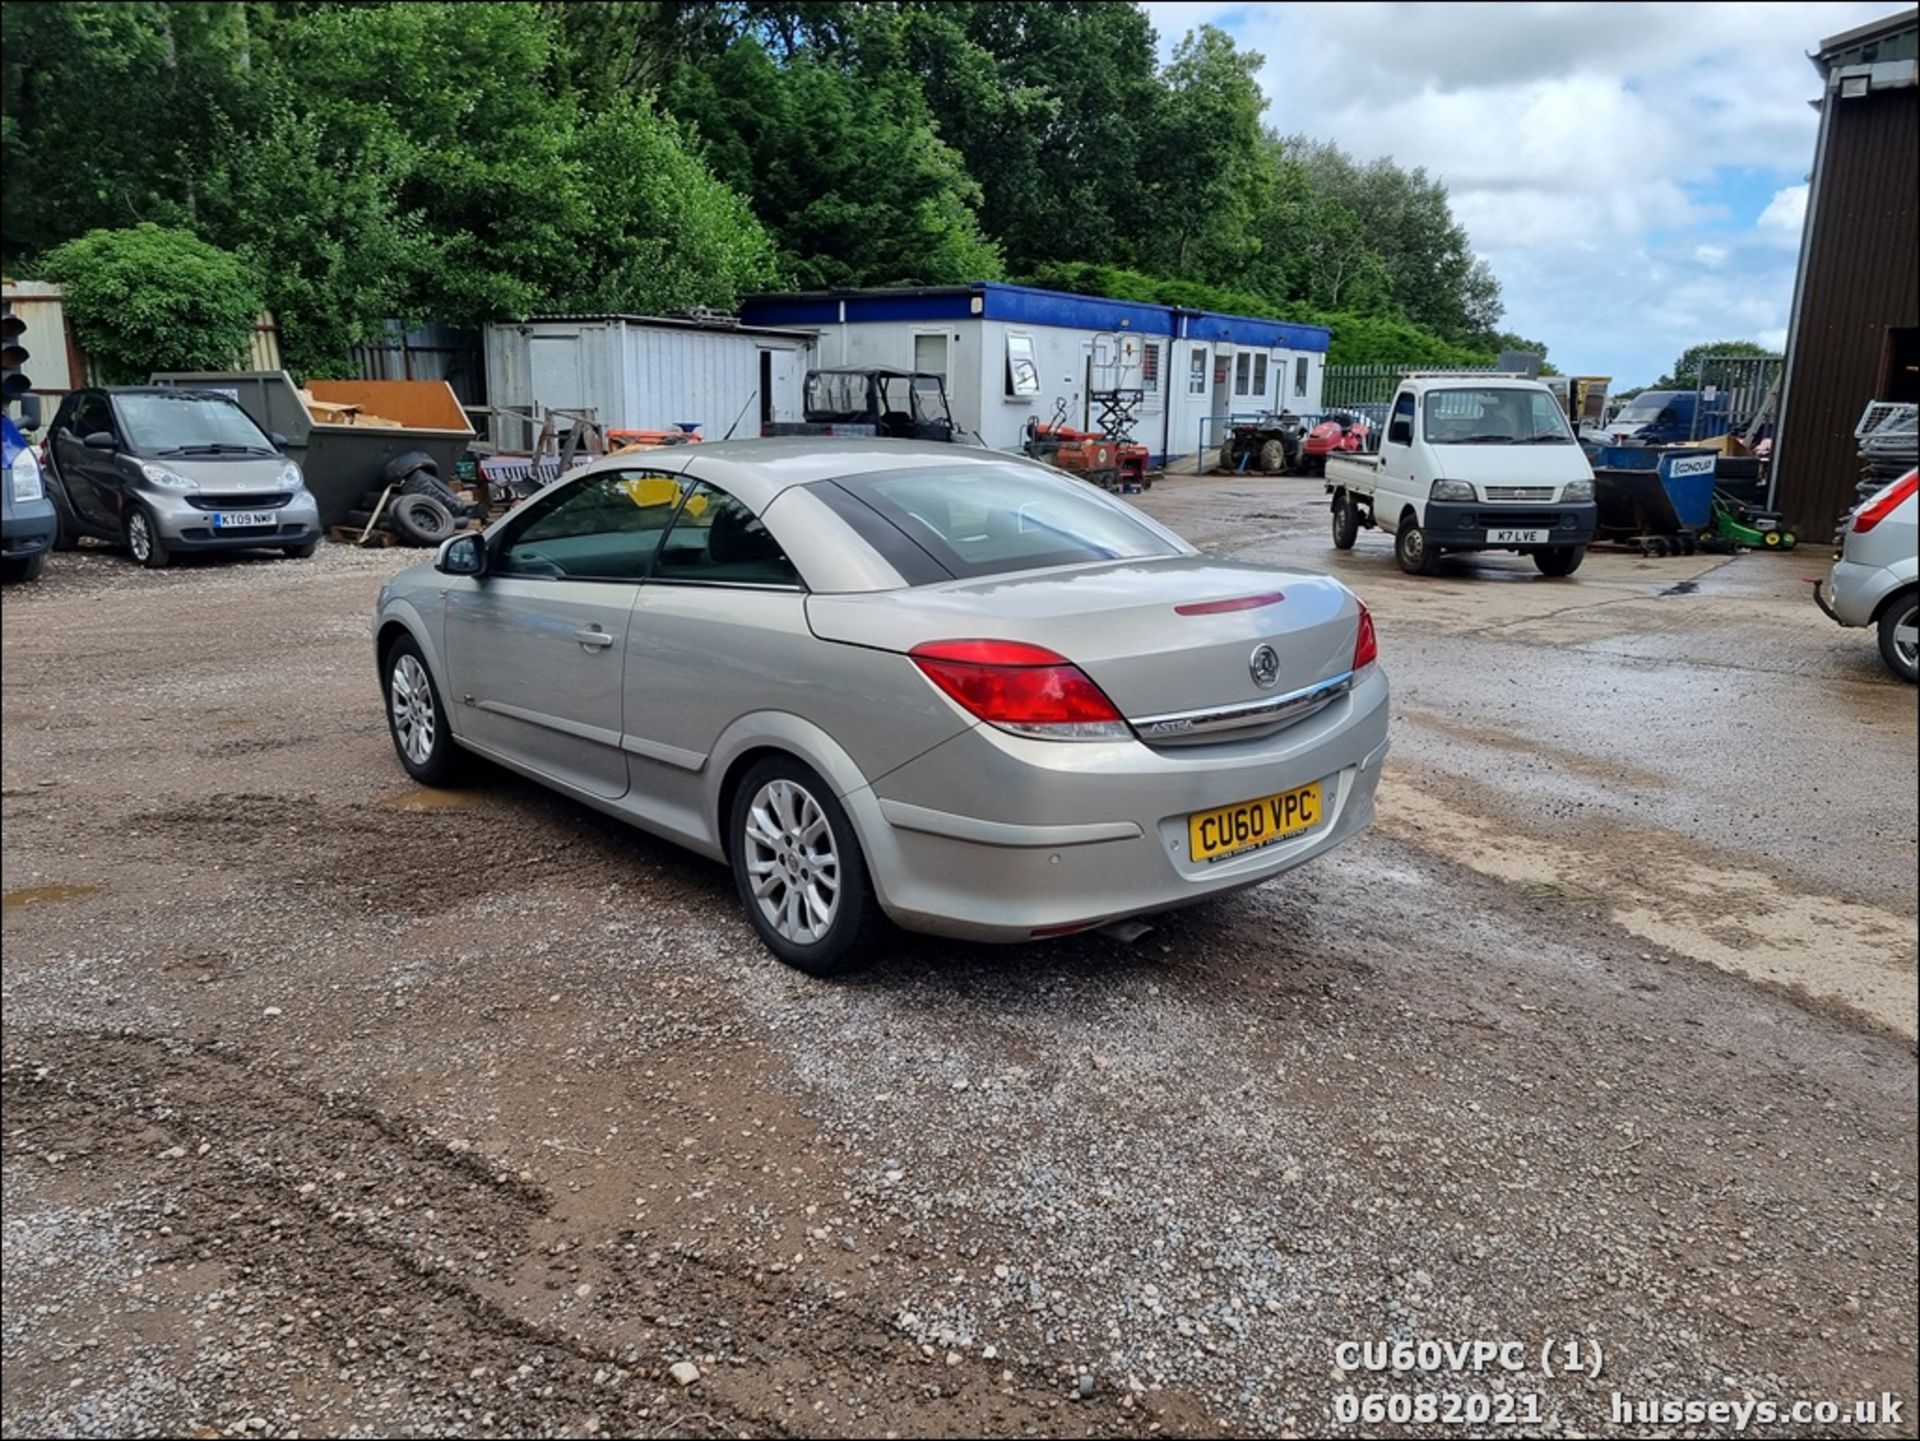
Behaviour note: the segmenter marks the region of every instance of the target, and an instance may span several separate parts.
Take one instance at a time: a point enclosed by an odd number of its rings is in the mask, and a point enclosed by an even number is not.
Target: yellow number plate
[[[1290,791],[1189,815],[1190,853],[1195,860],[1209,862],[1250,851],[1304,833],[1323,819],[1322,788],[1318,782]]]

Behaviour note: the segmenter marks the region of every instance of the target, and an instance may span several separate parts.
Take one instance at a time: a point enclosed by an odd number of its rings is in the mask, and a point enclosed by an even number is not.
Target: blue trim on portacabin
[[[824,326],[842,323],[907,322],[978,319],[1102,332],[1121,331],[1323,353],[1329,348],[1330,332],[1325,327],[1068,293],[987,280],[973,285],[768,295],[748,298],[739,308],[742,324],[761,326]]]

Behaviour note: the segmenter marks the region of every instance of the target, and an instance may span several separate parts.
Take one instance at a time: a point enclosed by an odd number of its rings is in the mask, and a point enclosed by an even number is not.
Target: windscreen
[[[870,418],[866,376],[862,374],[815,372],[807,378],[805,412],[811,418],[822,420],[840,420],[849,421]]]
[[[971,578],[1086,562],[1176,555],[1183,552],[1129,509],[1085,484],[1024,467],[984,465],[950,469],[944,467],[872,473],[833,483],[889,522],[954,578]]]
[[[1617,415],[1615,423],[1644,424],[1655,422],[1672,396],[1672,392],[1657,391],[1643,393],[1631,399]]]
[[[1548,391],[1510,387],[1473,387],[1429,392],[1425,401],[1424,428],[1426,441],[1432,445],[1576,444],[1557,400]]]
[[[139,452],[158,454],[215,453],[275,453],[269,439],[238,404],[218,397],[156,392],[119,394],[114,399],[131,447]]]

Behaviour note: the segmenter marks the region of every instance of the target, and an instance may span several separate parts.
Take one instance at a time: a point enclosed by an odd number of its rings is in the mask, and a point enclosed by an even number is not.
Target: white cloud
[[[1777,191],[1755,222],[1756,229],[1769,236],[1777,243],[1797,246],[1803,229],[1811,187],[1804,183],[1787,187]]]
[[[1825,4],[1147,4],[1165,53],[1195,24],[1215,23],[1267,58],[1262,77],[1274,129],[1334,141],[1364,160],[1385,154],[1448,183],[1456,214],[1503,284],[1509,329],[1547,341],[1556,363],[1642,381],[1657,376],[1688,343],[1778,331],[1785,323],[1816,124],[1817,76],[1805,57],[1820,39],[1887,13],[1890,0]],[[1773,197],[1755,221],[1754,208],[1769,190]]]

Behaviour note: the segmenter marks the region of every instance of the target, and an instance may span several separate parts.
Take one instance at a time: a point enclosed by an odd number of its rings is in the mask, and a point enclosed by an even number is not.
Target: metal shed
[[[602,314],[535,316],[523,322],[493,322],[486,325],[484,341],[488,398],[494,408],[533,411],[590,410],[603,426],[663,430],[695,424],[706,439],[758,437],[764,422],[800,419],[803,387],[814,338],[810,332],[737,323],[729,317],[667,317]],[[510,426],[501,434],[497,417],[494,444],[523,449],[532,439],[527,426]]]
[[[1811,58],[1822,80],[1819,129],[1788,338],[1780,417],[1773,458],[1773,503],[1802,534],[1826,536],[1836,517],[1854,503],[1861,472],[1854,428],[1870,400],[1920,402],[1920,280],[1914,260],[1920,237],[1913,164],[1920,149],[1920,95],[1916,59],[1920,54],[1920,23],[1912,8],[1825,40]]]
[[[1049,419],[1061,404],[1075,426],[1099,422],[1095,393],[1119,388],[1143,392],[1132,434],[1163,464],[1197,449],[1208,417],[1286,409],[1303,415],[1319,412],[1329,332],[1323,327],[1076,294],[992,281],[958,285],[772,294],[748,297],[740,312],[748,323],[815,328],[821,336],[816,364],[885,366],[944,374],[956,424],[996,449],[1018,450],[1028,417]]]

